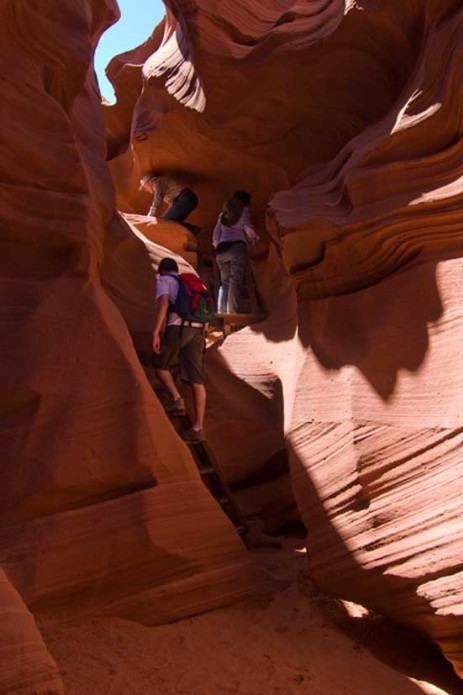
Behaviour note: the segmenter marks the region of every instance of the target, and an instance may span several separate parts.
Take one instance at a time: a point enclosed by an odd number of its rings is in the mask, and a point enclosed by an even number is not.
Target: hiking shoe
[[[180,398],[176,400],[172,400],[165,406],[165,410],[168,416],[172,417],[179,416],[184,416],[186,413],[184,398]]]
[[[206,439],[204,429],[198,430],[191,428],[181,434],[184,441],[193,443],[204,442]]]

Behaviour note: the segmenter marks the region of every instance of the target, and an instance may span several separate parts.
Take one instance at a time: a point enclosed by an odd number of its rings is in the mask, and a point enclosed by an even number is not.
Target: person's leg
[[[193,392],[195,411],[195,419],[193,423],[192,428],[197,431],[202,430],[204,426],[204,422],[206,405],[206,390],[204,384],[192,383],[191,385]]]
[[[191,428],[181,435],[186,441],[195,442],[205,441],[205,435],[203,430],[206,405],[206,390],[204,384],[204,369],[205,331],[199,328],[186,327],[184,330],[184,340],[182,340],[182,347],[179,355],[182,379],[188,383],[192,389],[194,401],[195,415]]]
[[[155,371],[156,376],[167,391],[171,398],[171,403],[164,406],[168,414],[175,415],[180,415],[184,413],[185,409],[185,405],[182,397],[177,388],[173,377],[170,371],[171,367],[177,360],[181,344],[181,334],[180,327],[174,326],[166,329],[161,341],[161,349],[159,354],[153,354],[151,361]]]
[[[232,256],[230,263],[230,275],[228,295],[228,306],[227,308],[229,313],[237,313],[239,309],[239,300],[243,289],[247,259],[247,249],[245,244],[240,243],[233,246],[229,252]]]
[[[227,311],[228,298],[230,274],[230,263],[226,259],[226,253],[217,255],[217,264],[219,269],[221,285],[219,290],[217,302],[218,309],[218,313],[226,313]]]
[[[156,376],[161,382],[164,387],[169,393],[174,401],[181,399],[181,395],[178,390],[175,384],[174,380],[170,371],[161,369],[155,369]]]
[[[189,189],[184,189],[172,203],[161,217],[161,219],[179,222],[183,222],[197,206],[198,202],[197,196]]]
[[[169,206],[163,214],[160,219],[168,221],[181,222],[188,216],[189,212],[188,208],[185,207],[179,199],[175,199]]]

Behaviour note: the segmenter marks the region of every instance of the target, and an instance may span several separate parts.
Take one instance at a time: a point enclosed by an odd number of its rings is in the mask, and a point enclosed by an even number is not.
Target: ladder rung
[[[239,508],[234,501],[233,496],[222,476],[220,469],[216,467],[213,456],[208,447],[204,442],[191,442],[193,451],[193,455],[199,474],[204,477],[203,483],[210,493],[221,506],[224,512],[233,524],[237,533],[241,536],[245,536],[248,531],[243,517]],[[187,424],[191,425],[187,416],[186,418]]]
[[[214,473],[215,472],[215,468],[211,465],[200,465],[198,468],[199,471],[201,475],[203,474],[207,475],[206,474]]]

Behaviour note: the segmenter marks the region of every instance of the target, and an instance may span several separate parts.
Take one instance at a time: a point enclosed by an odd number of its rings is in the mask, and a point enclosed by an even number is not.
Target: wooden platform
[[[227,313],[225,314],[217,313],[214,320],[211,323],[212,326],[226,324],[236,326],[243,326],[261,322],[267,317],[262,313]]]
[[[208,333],[209,340],[207,341],[208,347],[218,339],[225,338],[233,332],[241,329],[249,325],[260,323],[267,317],[262,313],[228,313],[226,314],[216,314],[214,320],[209,324]]]

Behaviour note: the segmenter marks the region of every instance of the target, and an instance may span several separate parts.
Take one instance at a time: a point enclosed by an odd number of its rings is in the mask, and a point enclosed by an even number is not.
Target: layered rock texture
[[[33,621],[55,623],[86,614],[118,615],[150,624],[172,620],[233,601],[261,589],[268,579],[250,561],[230,522],[203,486],[190,453],[169,423],[142,370],[128,330],[148,332],[152,314],[153,273],[147,247],[155,257],[163,252],[146,238],[139,238],[115,211],[114,190],[107,166],[100,96],[92,64],[93,51],[101,31],[118,17],[115,1],[40,2],[6,1],[0,4],[2,64],[10,66],[2,81],[0,218],[1,222],[1,425],[2,453],[0,496],[1,639],[0,692],[61,693],[58,674]],[[185,232],[177,228],[175,248],[185,250]],[[164,239],[160,224],[158,242]]]
[[[168,1],[167,17],[143,46],[114,59],[108,68],[119,100],[105,112],[109,154],[119,208],[128,213],[144,213],[150,202],[136,186],[139,176],[149,170],[175,172],[197,190],[201,205],[191,218],[203,227],[200,243],[205,251],[220,204],[237,187],[253,192],[253,213],[264,240],[253,266],[268,320],[232,336],[209,353],[209,438],[213,448],[247,513],[260,513],[274,528],[293,515],[287,467],[289,459],[293,493],[309,534],[310,569],[315,580],[323,589],[358,601],[428,632],[462,674],[462,403],[463,399],[462,360],[462,91],[463,11],[460,0],[267,1],[259,2]]]
[[[309,568],[319,586],[419,627],[436,640],[459,672],[463,673],[462,644],[462,331],[462,90],[463,12],[460,0],[307,0],[224,1],[168,0],[166,18],[144,45],[113,60],[109,68],[119,100],[103,114],[91,59],[99,35],[119,16],[115,0],[4,1],[0,4],[1,56],[9,68],[2,85],[0,202],[2,325],[1,356],[2,467],[0,491],[0,610],[3,630],[0,669],[0,690],[61,693],[59,674],[37,628],[86,615],[114,615],[154,625],[212,608],[268,587],[267,575],[254,567],[226,517],[202,485],[191,456],[168,421],[145,376],[136,353],[148,350],[153,314],[154,266],[166,248],[195,267],[197,244],[181,227],[144,218],[150,200],[137,189],[141,173],[168,170],[196,189],[201,203],[191,220],[201,225],[200,251],[209,250],[210,233],[222,201],[237,187],[253,192],[253,213],[262,238],[253,267],[268,318],[210,349],[208,438],[211,446],[247,515],[259,514],[273,530],[297,516],[295,503],[309,531]]]
[[[0,615],[1,619],[0,644],[0,693],[16,693],[20,695],[29,695],[33,693],[40,695],[63,695],[63,689],[57,666],[48,652],[36,625],[33,617],[24,604],[19,595],[11,585],[4,572],[0,570]]]

